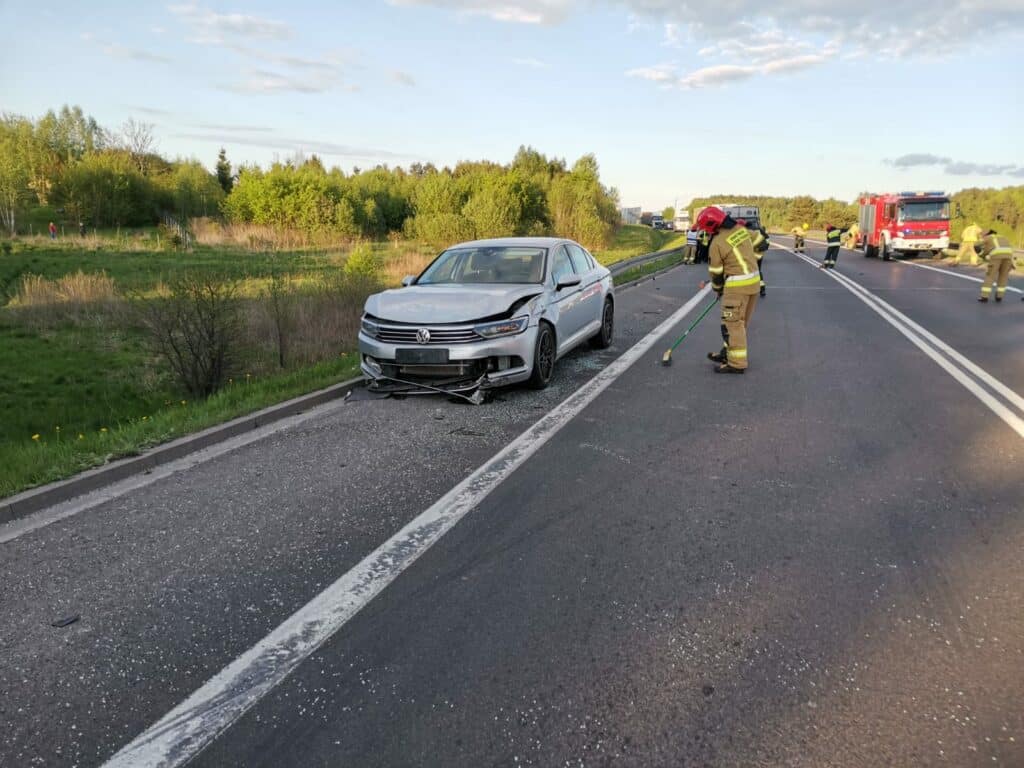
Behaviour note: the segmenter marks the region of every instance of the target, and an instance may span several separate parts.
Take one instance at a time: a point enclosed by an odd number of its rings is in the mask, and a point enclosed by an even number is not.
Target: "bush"
[[[368,245],[359,245],[351,250],[344,264],[344,274],[351,278],[360,278],[370,280],[379,280],[383,269],[383,258]]]
[[[256,370],[269,370],[315,363],[336,358],[339,352],[355,346],[363,307],[367,296],[381,288],[378,279],[346,274],[342,271],[310,281],[300,281],[290,277],[275,278],[268,289],[256,300],[246,303],[244,320],[245,332],[245,345],[250,355],[249,363]]]
[[[178,380],[193,397],[208,397],[224,385],[233,371],[241,338],[240,307],[235,283],[208,276],[185,275],[169,285],[169,295],[140,302],[143,320],[156,350],[167,361]]]

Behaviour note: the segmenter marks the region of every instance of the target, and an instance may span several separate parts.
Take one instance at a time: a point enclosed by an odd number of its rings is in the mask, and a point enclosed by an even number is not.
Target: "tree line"
[[[33,211],[62,212],[64,220],[93,227],[154,225],[169,214],[182,223],[195,216],[222,215],[230,223],[251,223],[316,232],[326,231],[355,239],[378,239],[396,234],[437,245],[464,239],[501,236],[559,234],[598,248],[611,240],[619,220],[617,191],[602,184],[596,158],[587,154],[571,166],[523,146],[511,163],[461,162],[451,169],[416,163],[406,169],[383,166],[347,173],[336,167],[328,170],[317,156],[297,157],[269,166],[242,165],[235,173],[222,148],[212,174],[197,159],[168,160],[156,151],[151,126],[130,120],[117,131],[105,129],[78,107],[65,107],[35,120],[16,115],[0,115],[0,225],[11,234],[28,231],[22,216]]]
[[[39,216],[59,216],[74,227],[80,222],[91,228],[152,225],[171,215],[181,223],[197,216],[223,216],[228,222],[257,224],[365,239],[401,236],[434,245],[481,237],[554,234],[575,239],[594,249],[609,243],[619,222],[617,191],[602,184],[596,157],[587,154],[572,165],[522,146],[510,163],[461,162],[449,169],[416,163],[406,168],[381,166],[347,173],[338,168],[327,169],[318,157],[296,157],[265,168],[243,164],[235,173],[222,148],[212,174],[198,159],[166,159],[156,149],[152,126],[131,120],[116,130],[105,129],[78,107],[65,107],[34,120],[20,115],[0,114],[0,226],[10,234],[29,231],[25,220],[38,222]],[[846,227],[857,219],[857,202],[799,197],[717,195],[695,199],[690,207],[691,219],[707,204],[731,202],[759,205],[764,225],[780,230],[805,223],[817,229],[829,223]],[[954,194],[953,238],[972,220],[1007,234],[1018,245],[1024,244],[1024,186],[997,189],[966,189]]]
[[[50,111],[37,120],[6,114],[0,116],[0,225],[11,234],[27,231],[20,217],[37,210],[63,211],[63,218],[75,225],[80,222],[91,227],[138,226],[159,222],[161,215],[170,214],[182,219],[218,211],[225,195],[223,188],[199,161],[193,159],[169,161],[156,152],[151,126],[130,120],[117,131],[105,129],[78,107],[64,107],[58,112]]]
[[[608,244],[619,221],[617,192],[601,184],[598,163],[592,154],[580,158],[570,169],[562,159],[551,159],[531,148],[521,147],[512,162],[506,165],[486,161],[460,162],[453,168],[439,169],[430,164],[414,164],[407,169],[382,167],[346,174],[339,168],[326,169],[316,155],[300,162],[275,163],[268,169],[243,165],[222,208],[227,221],[295,228],[313,232],[328,231],[355,238],[379,239],[394,233],[426,243],[438,245],[475,238],[559,234],[596,248]]]

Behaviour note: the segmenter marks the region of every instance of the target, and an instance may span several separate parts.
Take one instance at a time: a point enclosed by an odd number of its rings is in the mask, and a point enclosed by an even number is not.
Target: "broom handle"
[[[701,314],[690,326],[679,339],[675,342],[671,348],[674,351],[688,335],[703,319],[717,303],[721,297],[716,296],[716,299],[710,304],[709,304]]]

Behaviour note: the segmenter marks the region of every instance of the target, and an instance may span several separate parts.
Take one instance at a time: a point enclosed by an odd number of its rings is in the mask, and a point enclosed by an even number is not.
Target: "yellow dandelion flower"
[[[102,433],[106,433],[108,431],[106,427],[104,427],[100,429],[101,434]]]
[[[31,439],[34,441],[39,441],[40,439],[40,435],[38,434],[34,434]]]
[[[58,432],[62,431],[59,425],[55,427],[55,431]]]
[[[78,435],[78,440],[84,440],[84,434],[80,433]]]
[[[186,400],[182,400],[181,403],[182,406],[184,406],[188,403],[187,402]]]
[[[147,416],[143,416],[142,419],[142,421],[147,421],[149,417]]]

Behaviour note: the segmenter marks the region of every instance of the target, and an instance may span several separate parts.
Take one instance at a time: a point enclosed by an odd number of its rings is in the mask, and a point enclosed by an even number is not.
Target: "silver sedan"
[[[596,348],[607,348],[612,342],[614,326],[614,294],[611,274],[576,242],[557,238],[502,238],[457,244],[442,252],[418,277],[405,277],[403,287],[374,294],[366,302],[359,337],[362,370],[375,390],[410,393],[438,391],[463,394],[521,382],[543,389],[551,380],[557,360],[586,341]]]

